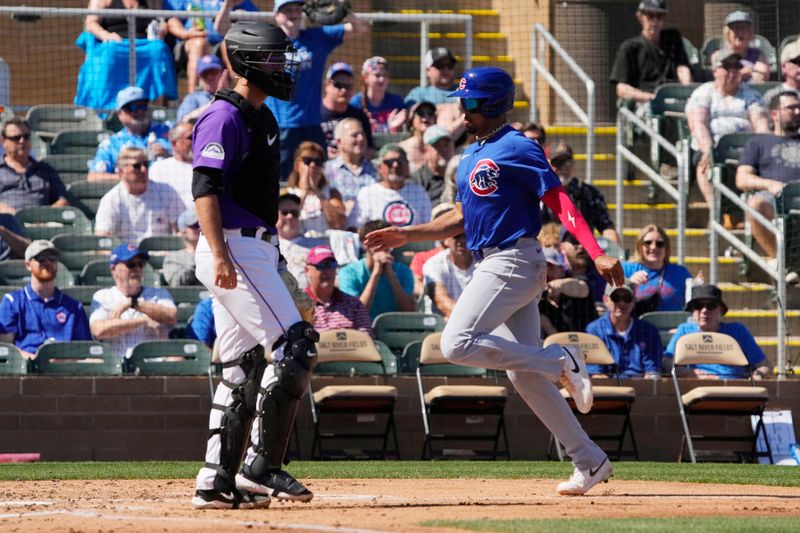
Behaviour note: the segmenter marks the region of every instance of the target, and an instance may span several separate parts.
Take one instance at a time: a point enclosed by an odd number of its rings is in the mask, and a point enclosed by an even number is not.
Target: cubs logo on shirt
[[[62,324],[66,323],[67,317],[67,316],[65,312],[61,311],[62,312],[58,312],[55,316],[58,322]]]
[[[385,221],[394,226],[406,226],[412,224],[414,217],[414,212],[406,202],[398,200],[388,203],[384,209],[383,218]]]
[[[483,197],[490,195],[498,190],[497,180],[500,174],[499,166],[491,159],[480,159],[470,174],[469,179],[469,184],[470,188],[475,195]]]

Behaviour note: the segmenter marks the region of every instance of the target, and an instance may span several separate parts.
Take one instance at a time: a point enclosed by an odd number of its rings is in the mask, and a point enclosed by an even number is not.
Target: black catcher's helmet
[[[263,22],[243,22],[235,22],[225,36],[225,42],[229,60],[234,72],[248,80],[269,95],[282,100],[292,100],[294,85],[299,66],[296,51],[291,41],[279,27]]]

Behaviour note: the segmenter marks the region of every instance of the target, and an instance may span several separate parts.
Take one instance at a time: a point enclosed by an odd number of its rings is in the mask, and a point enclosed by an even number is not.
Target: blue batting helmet
[[[448,96],[464,99],[465,107],[468,111],[479,112],[489,118],[495,118],[513,108],[515,85],[510,75],[500,68],[494,67],[475,67],[465,72],[459,83],[458,89]]]

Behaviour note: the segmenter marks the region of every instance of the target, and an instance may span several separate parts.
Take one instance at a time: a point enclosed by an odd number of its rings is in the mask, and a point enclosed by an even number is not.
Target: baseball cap
[[[565,142],[561,141],[550,151],[550,160],[553,165],[555,165],[558,163],[562,163],[567,160],[574,158],[574,153],[570,145]]]
[[[644,0],[639,3],[637,10],[639,11],[654,13],[667,13],[666,2],[665,0]]]
[[[274,8],[273,11],[276,12],[282,7],[285,5],[295,3],[300,4],[304,4],[304,0],[275,0],[274,4]]]
[[[130,243],[126,244],[122,244],[114,248],[109,258],[109,264],[113,266],[121,262],[126,262],[138,256],[142,257],[145,259],[149,259],[149,255],[146,251],[140,250],[134,243]]]
[[[299,204],[303,203],[302,202],[299,196],[293,193],[289,192],[282,192],[279,197],[278,199],[278,203],[285,200],[291,200]]]
[[[385,66],[388,70],[388,61],[384,57],[378,56],[374,56],[364,61],[362,65],[362,74],[366,74],[377,70],[378,66]]]
[[[182,212],[177,221],[178,228],[182,231],[188,227],[199,223],[197,215],[194,208],[189,208]]]
[[[400,153],[402,157],[407,159],[407,154],[405,150],[397,144],[389,143],[388,144],[384,144],[381,148],[379,152],[378,158],[381,159],[389,152],[395,152]]]
[[[427,69],[443,59],[447,59],[454,64],[457,62],[455,57],[449,49],[445,47],[437,47],[430,49],[426,52],[424,64]]]
[[[351,65],[345,62],[336,62],[330,66],[327,72],[326,79],[332,79],[334,75],[338,74],[343,72],[351,76],[354,76],[354,72]]]
[[[142,88],[134,86],[128,86],[118,92],[116,99],[116,110],[119,111],[128,104],[139,101],[148,101],[144,91]]]
[[[324,245],[319,245],[312,248],[309,252],[307,259],[307,264],[315,266],[321,263],[326,260],[332,259],[335,261],[335,256],[330,246]]]
[[[781,53],[780,59],[781,63],[789,62],[800,57],[800,41],[792,41],[784,47]]]
[[[543,254],[547,262],[548,263],[557,266],[564,267],[563,257],[559,251],[552,247],[543,247]]]
[[[434,206],[431,210],[431,218],[432,220],[450,211],[455,208],[454,204],[450,202],[442,202]]]
[[[752,24],[753,22],[751,15],[747,12],[742,10],[737,10],[732,12],[727,15],[724,22],[726,26],[739,22],[746,22]]]
[[[429,145],[433,145],[440,140],[444,138],[452,138],[449,131],[445,128],[436,124],[434,124],[426,129],[423,135],[423,140],[424,144]]]
[[[613,293],[620,290],[629,292],[631,295],[635,295],[635,291],[633,286],[631,282],[626,279],[623,285],[618,287],[610,283],[606,284],[605,291],[605,295],[610,297]]]
[[[198,60],[197,69],[198,76],[210,70],[221,70],[224,68],[222,62],[218,56],[214,55],[205,55]]]
[[[727,46],[724,46],[717,51],[714,56],[714,68],[720,67],[726,61],[734,57],[737,60],[741,60],[742,56],[731,48]]]
[[[52,242],[48,240],[41,239],[39,240],[35,240],[30,244],[28,246],[25,251],[24,257],[26,261],[29,261],[44,251],[51,250],[58,254],[60,254],[58,250]]]

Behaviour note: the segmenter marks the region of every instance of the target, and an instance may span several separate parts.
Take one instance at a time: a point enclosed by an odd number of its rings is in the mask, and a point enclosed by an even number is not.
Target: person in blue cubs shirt
[[[687,322],[680,325],[670,341],[665,351],[665,357],[673,358],[678,339],[687,334],[701,332],[709,332],[722,333],[730,336],[738,342],[749,362],[755,378],[759,379],[765,377],[769,374],[769,365],[765,355],[746,326],[737,322],[721,322],[722,316],[728,312],[728,306],[723,302],[721,290],[714,285],[704,284],[693,287],[691,300],[686,304],[686,310],[691,312],[692,316]],[[689,369],[691,376],[709,379],[748,379],[748,368],[724,365],[695,365]]]
[[[92,340],[88,320],[81,303],[61,292],[56,286],[56,277],[58,269],[59,252],[51,242],[46,240],[35,240],[25,250],[25,266],[31,273],[31,283],[20,289],[5,295],[0,304],[0,339],[7,342],[14,342],[24,357],[30,360],[35,360],[37,349],[44,343],[57,341]]]
[[[618,366],[620,374],[624,377],[636,377],[659,378],[662,365],[663,351],[658,328],[631,315],[635,304],[634,287],[629,281],[620,287],[606,285],[603,301],[609,310],[606,314],[587,325],[586,332],[599,337],[606,345]],[[602,365],[586,365],[590,374],[611,374],[613,369]]]
[[[297,50],[301,63],[295,82],[295,97],[290,102],[271,97],[265,102],[276,118],[280,129],[280,153],[281,157],[280,174],[281,180],[286,180],[291,172],[296,149],[302,141],[312,141],[324,146],[325,141],[321,126],[322,82],[325,64],[330,53],[346,39],[363,32],[364,28],[363,23],[352,12],[346,19],[345,24],[305,28],[303,18],[303,0],[275,0],[274,6],[275,22],[288,36]]]

